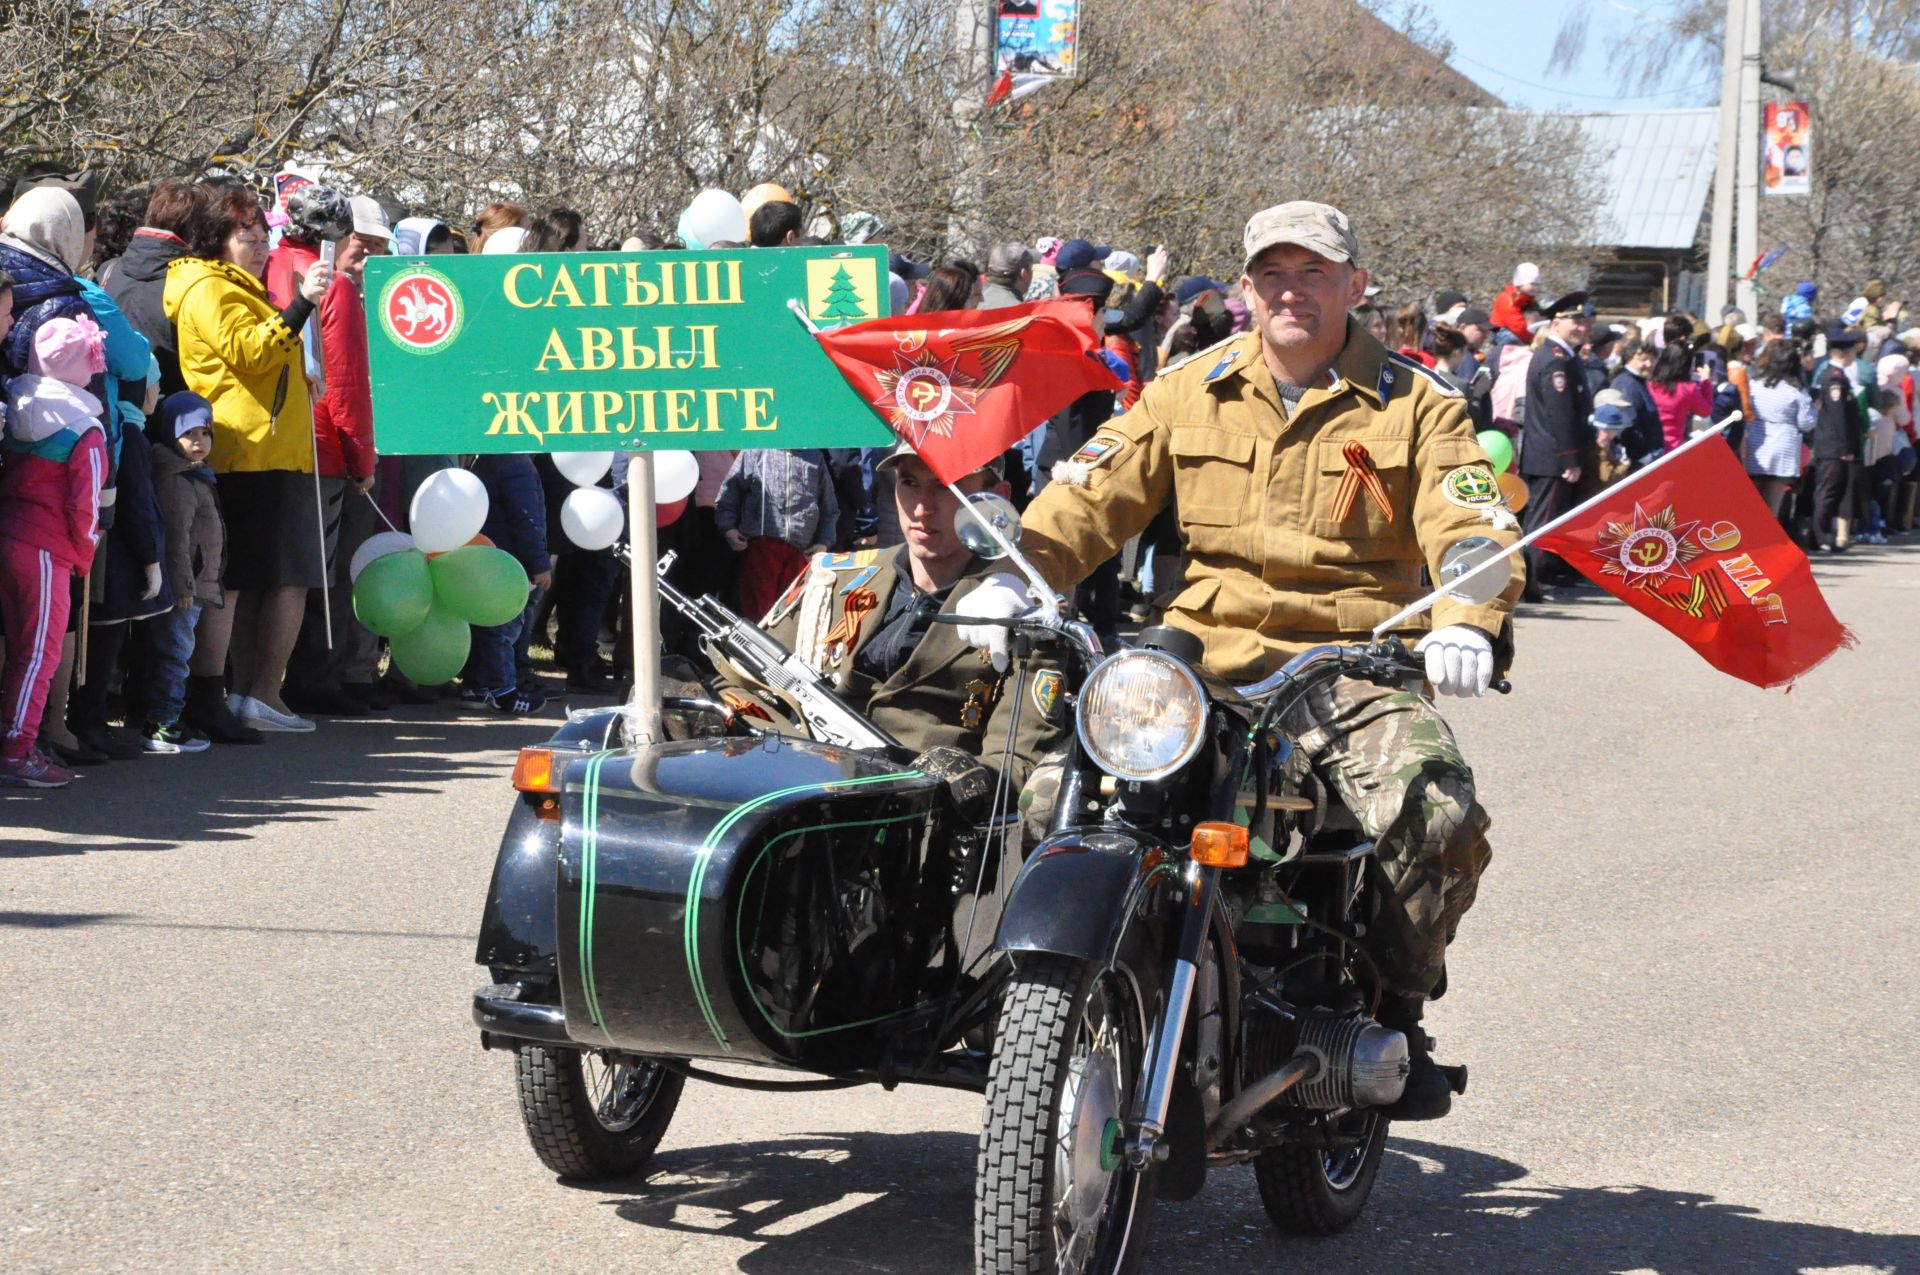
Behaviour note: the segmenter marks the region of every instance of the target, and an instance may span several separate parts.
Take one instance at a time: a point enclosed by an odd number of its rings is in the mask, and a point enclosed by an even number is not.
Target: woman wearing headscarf
[[[75,273],[90,257],[92,244],[81,205],[71,192],[57,186],[41,186],[25,190],[0,219],[0,270],[13,278],[13,321],[0,340],[0,381],[27,373],[37,332],[48,322],[56,318],[97,320]],[[107,756],[81,744],[66,725],[65,718],[75,650],[74,636],[83,612],[80,594],[85,577],[75,577],[60,660],[47,689],[45,741],[57,757],[74,764],[96,764]],[[108,474],[101,512],[102,525],[112,521],[112,472],[118,434],[107,406],[107,379],[104,373],[94,376],[86,389],[99,406]]]

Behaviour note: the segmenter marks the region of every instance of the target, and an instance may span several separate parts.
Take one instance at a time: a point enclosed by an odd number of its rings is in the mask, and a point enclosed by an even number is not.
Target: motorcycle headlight
[[[1100,768],[1120,779],[1145,782],[1163,778],[1188,763],[1201,746],[1206,722],[1206,696],[1194,672],[1177,660],[1153,649],[1120,652],[1097,666],[1079,693],[1076,728],[1083,747]]]

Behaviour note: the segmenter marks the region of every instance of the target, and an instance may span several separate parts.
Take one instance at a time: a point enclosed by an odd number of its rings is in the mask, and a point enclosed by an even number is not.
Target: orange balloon
[[[768,202],[794,202],[793,197],[787,189],[780,185],[768,182],[756,185],[743,194],[740,201],[744,212],[749,219],[759,207]]]
[[[1497,483],[1509,509],[1517,514],[1527,505],[1528,489],[1524,480],[1512,472],[1506,472],[1497,475]]]
[[[483,534],[477,534],[462,547],[478,545],[491,547],[495,544],[490,538]],[[429,559],[436,558],[449,550],[426,554]]]

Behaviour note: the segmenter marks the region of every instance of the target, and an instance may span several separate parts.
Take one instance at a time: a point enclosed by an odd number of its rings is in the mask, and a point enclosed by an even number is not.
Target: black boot
[[[1408,1039],[1410,1067],[1405,1087],[1399,1100],[1381,1110],[1381,1114],[1392,1121],[1419,1121],[1440,1119],[1450,1113],[1452,1095],[1464,1093],[1467,1081],[1466,1066],[1442,1067],[1430,1056],[1433,1042],[1420,1025],[1423,1001],[1416,997],[1389,997],[1382,1004],[1379,1015],[1382,1025],[1401,1031]]]
[[[263,741],[262,733],[246,725],[229,709],[223,677],[214,675],[202,676],[190,675],[187,682],[185,702],[180,719],[187,725],[197,729],[214,742],[228,744],[257,744]]]

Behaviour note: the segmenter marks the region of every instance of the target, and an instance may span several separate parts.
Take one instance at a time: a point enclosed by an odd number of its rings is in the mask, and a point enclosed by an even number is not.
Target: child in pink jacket
[[[4,631],[5,659],[0,681],[0,784],[41,788],[65,786],[73,776],[39,750],[36,743],[49,686],[60,659],[71,599],[71,578],[88,570],[99,538],[99,501],[108,466],[99,417],[101,403],[84,387],[106,368],[103,333],[90,317],[49,319],[36,331],[26,373],[7,382],[8,418],[0,449],[0,631]]]

